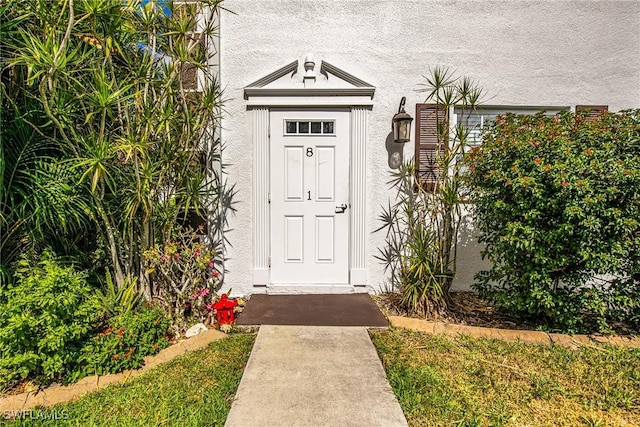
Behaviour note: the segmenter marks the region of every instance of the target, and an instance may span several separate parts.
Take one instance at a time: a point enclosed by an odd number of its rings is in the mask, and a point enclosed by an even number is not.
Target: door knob
[[[340,206],[336,206],[335,209],[335,213],[344,213],[347,208],[347,205],[345,204],[341,204]]]

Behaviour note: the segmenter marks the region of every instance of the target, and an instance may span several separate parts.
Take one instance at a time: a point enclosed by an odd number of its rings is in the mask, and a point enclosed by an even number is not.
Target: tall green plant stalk
[[[93,0],[59,2],[11,0],[7,16],[20,18],[19,31],[4,44],[11,48],[4,74],[14,76],[9,81],[11,91],[30,101],[49,121],[45,123],[32,123],[34,131],[56,150],[52,162],[72,172],[83,203],[82,214],[92,221],[109,259],[114,280],[119,288],[137,278],[140,290],[148,300],[154,296],[154,290],[141,255],[158,241],[162,243],[171,239],[176,226],[191,209],[205,216],[218,204],[224,190],[219,176],[212,176],[199,161],[204,156],[208,163],[219,156],[220,144],[214,137],[221,103],[221,91],[208,65],[214,52],[206,42],[215,33],[221,0],[205,0],[178,6],[157,0],[116,2]],[[197,92],[185,84],[186,78],[195,71],[199,79]],[[49,225],[55,233],[55,221]]]
[[[448,69],[437,67],[425,79],[426,102],[435,104],[435,119],[437,124],[436,180],[427,184],[419,175],[414,161],[405,162],[395,171],[389,184],[396,192],[395,201],[383,209],[380,219],[383,224],[378,230],[386,230],[386,246],[380,250],[380,254],[377,258],[383,262],[390,275],[391,284],[402,294],[401,301],[406,308],[422,316],[435,317],[447,309],[450,289],[456,270],[458,236],[462,217],[461,206],[466,198],[465,190],[462,185],[462,165],[460,161],[465,151],[467,138],[469,134],[469,112],[478,107],[482,92],[469,78],[457,78]],[[457,105],[461,112],[458,122],[452,120],[453,110]]]

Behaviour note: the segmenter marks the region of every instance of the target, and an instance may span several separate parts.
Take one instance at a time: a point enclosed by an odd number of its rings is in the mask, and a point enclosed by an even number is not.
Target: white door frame
[[[303,110],[317,108],[325,109],[347,107],[350,115],[350,153],[349,168],[350,172],[349,195],[351,206],[349,210],[349,284],[353,291],[364,291],[367,284],[366,255],[367,220],[366,215],[366,165],[368,134],[368,115],[373,105],[372,98],[376,88],[325,62],[315,68],[314,75],[339,83],[335,89],[326,81],[321,85],[315,86],[315,79],[307,69],[304,79],[304,88],[293,80],[291,87],[284,87],[280,84],[269,87],[270,82],[286,78],[295,70],[304,73],[302,62],[296,61],[288,65],[245,88],[245,95],[251,126],[251,140],[253,152],[253,277],[254,293],[267,292],[270,281],[270,210],[269,202],[270,157],[270,109],[281,107],[290,107]],[[336,292],[349,291],[337,288]],[[345,82],[352,86],[345,88]]]

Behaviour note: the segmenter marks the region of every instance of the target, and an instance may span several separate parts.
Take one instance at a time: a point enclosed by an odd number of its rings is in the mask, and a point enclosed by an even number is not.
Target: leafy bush
[[[92,323],[98,315],[98,309],[90,288],[87,284],[85,273],[76,271],[71,267],[61,266],[51,254],[45,253],[39,261],[31,261],[24,257],[19,260],[15,275],[15,283],[0,293],[0,388],[6,388],[20,380],[30,377],[39,377],[49,380],[59,378],[69,372],[73,367],[83,343],[92,330]]]
[[[600,331],[609,330],[613,321],[638,319],[640,241],[640,110],[604,115],[592,122],[567,112],[557,117],[508,115],[500,117],[485,130],[482,147],[471,152],[467,158],[469,170],[468,181],[475,204],[475,214],[486,248],[483,253],[493,264],[490,270],[479,273],[475,287],[482,295],[493,300],[502,308],[516,314],[534,316],[564,330],[584,329],[592,321]]]
[[[86,375],[114,373],[129,369],[140,368],[144,363],[144,357],[155,354],[168,346],[170,340],[168,333],[170,322],[162,309],[148,304],[138,311],[127,311],[108,319],[108,327],[88,341],[81,350],[77,368],[72,379],[76,380]]]

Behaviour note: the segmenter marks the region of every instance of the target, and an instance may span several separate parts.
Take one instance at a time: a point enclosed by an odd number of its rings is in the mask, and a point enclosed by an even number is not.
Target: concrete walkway
[[[386,427],[407,426],[407,422],[386,378],[382,365],[365,327],[303,326],[285,326],[263,325],[260,329],[225,426],[230,427],[287,426],[382,426]]]

